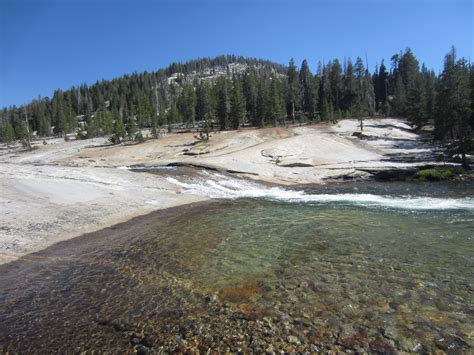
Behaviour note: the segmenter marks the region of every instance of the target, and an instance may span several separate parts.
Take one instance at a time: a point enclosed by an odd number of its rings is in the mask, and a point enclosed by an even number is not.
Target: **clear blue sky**
[[[193,1],[95,0],[0,0],[0,107],[25,103],[39,96],[51,96],[55,88],[65,89],[85,82],[89,84],[99,79],[110,79],[133,71],[156,70],[174,61],[183,61],[205,56],[211,57],[222,54],[234,54],[269,59],[286,65],[292,56],[299,64],[305,57],[314,69],[317,61],[367,55],[370,69],[383,58],[389,60],[391,55],[408,46],[412,48],[418,58],[437,71],[442,67],[443,57],[452,44],[456,46],[460,56],[473,57],[473,0],[335,0],[329,1],[235,0]]]

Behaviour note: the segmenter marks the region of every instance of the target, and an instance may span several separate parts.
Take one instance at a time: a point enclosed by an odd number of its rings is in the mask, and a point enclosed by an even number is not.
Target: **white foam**
[[[249,181],[230,178],[220,174],[211,174],[206,171],[204,179],[192,178],[187,181],[180,181],[172,177],[167,178],[168,181],[180,187],[183,193],[222,199],[252,198],[293,203],[324,204],[336,203],[372,207],[381,207],[408,210],[444,210],[457,209],[474,210],[474,198],[446,198],[399,196],[385,196],[372,194],[356,193],[332,194],[308,194],[303,191],[297,190],[285,189],[277,187],[269,187]]]

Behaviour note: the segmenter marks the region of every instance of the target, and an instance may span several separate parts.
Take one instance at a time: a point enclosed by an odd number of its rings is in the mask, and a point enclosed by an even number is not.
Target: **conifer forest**
[[[243,126],[259,127],[311,122],[334,121],[343,118],[361,118],[375,116],[407,117],[414,127],[420,127],[429,122],[434,124],[435,139],[455,141],[464,149],[468,149],[474,126],[474,65],[463,58],[458,58],[454,46],[445,56],[443,69],[439,74],[424,65],[409,48],[393,55],[388,63],[381,59],[372,70],[362,58],[318,62],[314,74],[305,59],[299,67],[292,58],[286,66],[269,61],[231,55],[193,60],[185,63],[174,63],[166,68],[151,72],[135,73],[111,80],[98,81],[92,85],[81,84],[65,90],[57,89],[51,97],[40,97],[24,105],[5,108],[0,112],[0,140],[4,142],[27,138],[33,134],[39,137],[77,133],[77,138],[87,138],[110,135],[113,142],[144,139],[140,129],[150,129],[150,138],[158,138],[161,131],[172,131],[176,129],[197,129],[204,131],[236,129]]]

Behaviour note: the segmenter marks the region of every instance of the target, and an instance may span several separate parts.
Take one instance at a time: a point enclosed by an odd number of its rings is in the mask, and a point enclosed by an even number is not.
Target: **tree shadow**
[[[379,124],[367,123],[369,124],[364,124],[365,127],[371,127],[383,129],[386,128],[398,129],[402,131],[410,133],[414,133],[414,130],[411,128],[407,128],[398,126],[391,124]]]

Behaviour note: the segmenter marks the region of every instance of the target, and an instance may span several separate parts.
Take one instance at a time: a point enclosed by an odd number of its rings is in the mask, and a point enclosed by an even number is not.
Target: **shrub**
[[[446,180],[455,176],[455,173],[450,169],[424,169],[415,173],[413,177],[414,180],[425,181],[437,181]]]

